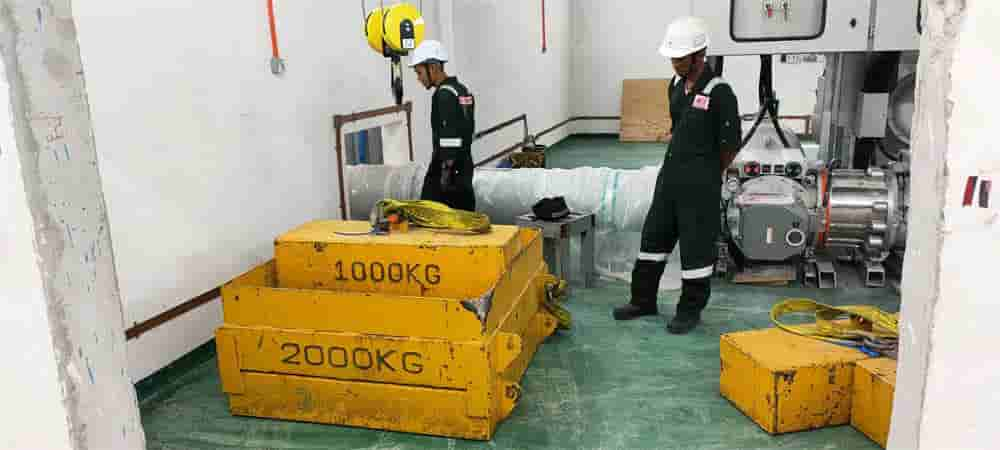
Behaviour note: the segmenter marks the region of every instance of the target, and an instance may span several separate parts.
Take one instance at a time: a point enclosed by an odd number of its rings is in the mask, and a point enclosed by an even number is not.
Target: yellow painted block
[[[549,272],[543,258],[542,238],[535,229],[515,232],[516,244],[503,251],[504,265],[499,266],[490,287],[473,297],[449,297],[413,296],[396,293],[285,287],[280,281],[279,263],[272,261],[264,264],[224,285],[222,291],[224,322],[231,325],[248,326],[267,326],[284,329],[304,329],[379,334],[394,336],[454,339],[473,339],[493,332],[511,312],[515,301],[529,291],[541,299],[544,294],[544,285],[537,280]],[[522,311],[511,320],[529,320],[534,311]],[[379,246],[367,246],[354,250],[369,251]],[[450,265],[461,265],[461,254],[458,261],[449,261]],[[465,281],[453,279],[459,286]],[[531,303],[537,308],[538,301]]]
[[[477,298],[495,287],[507,269],[522,252],[523,246],[537,240],[538,231],[510,226],[495,225],[490,233],[473,235],[418,229],[386,236],[344,236],[337,232],[364,232],[371,227],[367,222],[337,221],[318,221],[308,223],[277,238],[275,242],[275,252],[278,286],[287,288],[320,289],[408,296],[463,299]]]
[[[222,289],[223,322],[228,325],[250,327],[258,326],[285,329],[315,330],[448,339],[472,339],[483,335],[481,320],[455,299],[426,298],[318,290],[282,288],[277,287],[274,262],[270,261],[225,284]]]
[[[342,425],[375,429],[469,439],[489,440],[493,432],[490,418],[484,417],[470,417],[466,411],[468,393],[464,391],[435,389],[387,384],[377,384],[285,375],[245,373],[247,391],[243,395],[230,395],[230,408],[234,415]]]
[[[223,327],[216,332],[217,341],[234,343],[218,347],[223,390],[229,394],[231,413],[239,415],[352,426],[481,440],[491,439],[499,424],[507,418],[520,399],[521,391],[519,383],[532,357],[545,338],[555,331],[556,320],[546,312],[538,311],[518,334],[498,331],[485,342],[450,342],[330,333],[289,332],[284,330]],[[221,370],[236,360],[237,370]]]
[[[474,439],[489,439],[517,404],[521,394],[519,383],[539,345],[555,331],[557,321],[541,307],[548,271],[542,256],[542,239],[537,231],[504,226],[487,236],[458,236],[421,230],[387,237],[336,237],[325,243],[317,238],[331,223],[313,226],[307,225],[279,240],[276,246],[277,261],[270,261],[238,277],[222,288],[224,323],[216,332],[222,389],[229,395],[232,414],[344,425]],[[336,264],[335,255],[348,255],[355,260],[379,261],[384,268],[396,263],[387,256],[395,252],[411,264],[433,262],[441,274],[441,283],[415,293],[412,289],[385,289],[370,280],[353,284],[296,287],[285,284],[280,275],[292,273],[300,281],[328,275],[321,270],[297,270],[295,265],[283,266],[280,257],[298,264]],[[350,229],[358,223],[332,222],[334,229]],[[446,277],[461,271],[478,274],[470,278]]]
[[[854,363],[868,357],[855,350],[792,334],[775,328],[721,335],[720,341],[720,357],[721,363],[720,390],[722,395],[769,433],[777,434],[848,424],[851,413],[851,392]]]
[[[896,361],[888,358],[878,358],[857,362],[854,371],[854,377],[851,422],[852,426],[863,433],[885,449],[887,442],[891,420],[896,378]]]
[[[524,248],[486,298],[474,299],[435,298],[277,287],[274,261],[268,262],[222,286],[223,319],[226,324],[251,327],[264,326],[277,328],[353,332],[395,336],[452,339],[476,339],[492,333],[509,317],[516,322],[529,320],[544,296],[544,285],[539,279],[548,273],[542,255],[541,240],[537,239]],[[513,303],[525,295],[530,295],[537,300],[524,305],[516,311]]]
[[[467,389],[477,376],[481,377],[485,367],[474,362],[486,360],[486,350],[482,344],[474,341],[458,343],[439,339],[406,338],[345,333],[287,330],[257,327],[252,328],[223,326],[216,333],[217,340],[235,342],[230,348],[220,349],[220,352],[236,352],[240,371],[297,375],[353,381],[362,381],[457,389]]]

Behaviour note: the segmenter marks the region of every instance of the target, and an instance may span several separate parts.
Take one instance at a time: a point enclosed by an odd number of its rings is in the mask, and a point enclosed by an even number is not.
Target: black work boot
[[[685,313],[683,314],[679,313],[667,324],[667,330],[672,334],[686,334],[694,329],[700,322],[700,313]]]
[[[677,308],[677,312],[674,318],[668,323],[667,328],[668,332],[675,334],[685,334],[693,330],[700,322],[701,316],[701,312],[706,306],[710,295],[711,287],[711,277],[691,280],[682,280],[682,293]]]
[[[655,303],[649,304],[650,303],[640,304],[628,303],[628,304],[615,308],[613,312],[613,316],[615,320],[629,320],[648,315],[658,315],[658,309]]]
[[[615,320],[631,320],[642,316],[658,314],[657,303],[657,293],[660,279],[666,267],[666,262],[658,262],[638,260],[635,264],[632,274],[631,287],[631,301],[627,304],[614,309],[613,316]]]

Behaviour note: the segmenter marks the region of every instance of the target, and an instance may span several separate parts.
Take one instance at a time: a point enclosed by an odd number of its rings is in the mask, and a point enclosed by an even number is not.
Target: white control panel
[[[918,0],[882,0],[877,3],[873,36],[872,51],[902,51],[919,50],[919,38],[926,19],[925,15],[918,14]]]
[[[810,39],[815,39],[823,34],[826,16],[827,0],[733,0],[732,5],[731,16],[732,39],[741,42]]]
[[[739,55],[856,52],[869,51],[869,31],[873,14],[873,0],[700,0],[693,3],[693,15],[702,18],[709,27],[710,38],[709,55]]]

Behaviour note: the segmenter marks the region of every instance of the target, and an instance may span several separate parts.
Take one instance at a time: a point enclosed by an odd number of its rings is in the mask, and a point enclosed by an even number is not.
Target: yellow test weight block
[[[498,331],[483,341],[454,342],[438,339],[399,338],[382,336],[281,330],[270,328],[221,327],[216,334],[222,390],[229,395],[231,413],[240,415],[354,426],[488,441],[520,400],[521,390],[519,384],[532,357],[545,338],[555,332],[556,320],[544,311],[536,311],[524,328],[515,332]]]
[[[319,221],[308,223],[277,238],[275,244],[278,284],[283,287],[306,289],[324,289],[421,297],[468,298],[479,296],[493,287],[532,237],[516,227],[495,225],[490,233],[477,235],[437,232],[425,229],[417,229],[385,236],[357,236],[337,234],[362,232],[371,228],[367,222],[336,221]]]
[[[722,335],[720,339],[720,355],[721,363],[720,390],[722,395],[769,433],[778,434],[846,424],[850,421],[852,384],[854,363],[868,357],[856,350],[792,334],[776,328],[771,328]]]
[[[302,266],[282,266],[281,260],[265,263],[222,287],[224,324],[216,333],[221,380],[233,414],[354,426],[473,439],[490,439],[501,421],[508,416],[521,397],[519,383],[537,348],[555,329],[557,320],[541,307],[548,273],[543,258],[539,231],[510,227],[482,236],[435,237],[423,230],[406,235],[426,234],[412,242],[400,235],[379,244],[377,237],[360,237],[348,244],[312,243],[305,259],[285,258],[305,264],[349,258],[372,266],[395,267],[385,246],[410,257],[405,264],[432,264],[442,286],[416,295],[412,289],[383,289],[376,283],[347,285],[298,287],[285,284],[280,275],[292,273],[300,280],[321,278],[322,270],[299,270]],[[465,269],[461,263],[444,258],[420,260],[423,251],[456,257],[472,254],[487,255],[494,265],[480,264],[476,272],[492,274],[469,280],[447,275]],[[329,222],[333,229],[350,229],[350,222]],[[314,224],[310,232],[320,234],[325,227]],[[430,296],[430,291],[451,296]]]
[[[855,367],[852,404],[851,425],[884,448],[886,447],[890,428],[896,379],[896,361],[888,358],[878,358],[858,362]]]

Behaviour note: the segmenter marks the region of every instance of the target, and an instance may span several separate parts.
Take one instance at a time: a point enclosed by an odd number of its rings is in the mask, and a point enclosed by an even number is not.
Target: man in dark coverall
[[[455,209],[475,211],[475,196],[473,188],[473,177],[474,165],[471,154],[471,147],[474,131],[474,98],[465,86],[444,71],[444,63],[448,61],[447,53],[438,41],[426,40],[414,50],[411,63],[421,84],[427,89],[435,88],[432,99],[431,120],[433,151],[431,162],[425,177],[420,199],[436,201]]]
[[[711,280],[717,258],[717,242],[720,226],[720,202],[722,175],[736,156],[741,138],[741,127],[736,98],[730,86],[706,66],[705,56],[708,45],[707,27],[697,18],[688,17],[672,22],[659,52],[670,60],[677,75],[671,79],[668,89],[672,126],[667,152],[655,186],[653,200],[643,228],[641,246],[632,276],[630,302],[614,310],[614,319],[627,320],[657,313],[657,290],[669,256],[679,240],[681,249],[682,291],[675,315],[666,328],[673,334],[684,334],[696,327],[710,296]]]

